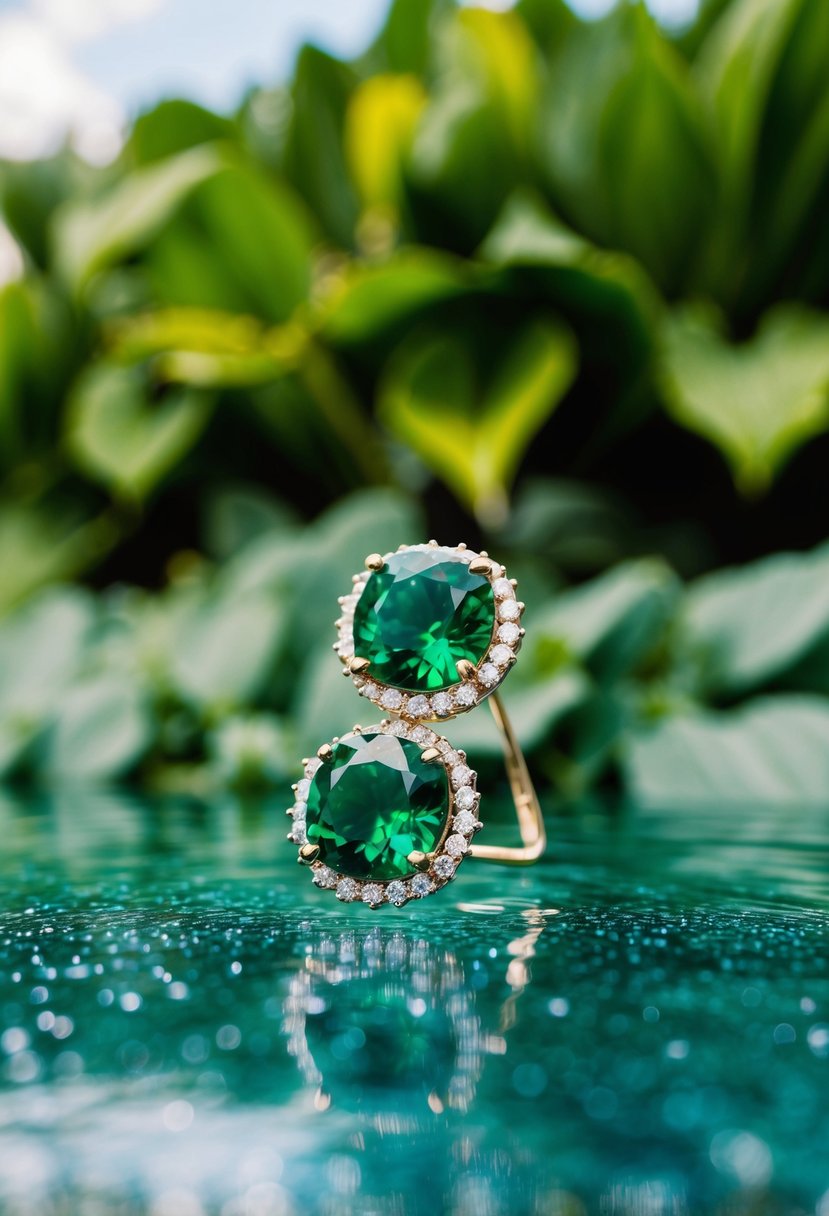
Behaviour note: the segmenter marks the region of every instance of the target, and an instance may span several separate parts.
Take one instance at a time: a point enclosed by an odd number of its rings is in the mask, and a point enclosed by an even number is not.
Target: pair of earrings
[[[449,882],[466,856],[515,864],[531,864],[545,848],[544,822],[525,762],[497,692],[516,659],[524,633],[521,622],[524,606],[517,598],[515,581],[484,552],[473,552],[464,545],[445,547],[432,540],[426,545],[402,545],[394,554],[369,554],[348,595],[342,597],[336,651],[360,695],[392,716],[322,744],[314,758],[305,760],[303,776],[296,786],[289,839],[299,846],[299,862],[309,867],[314,883],[346,902],[360,901],[374,908],[388,902],[398,907],[431,894]],[[477,779],[464,754],[430,726],[468,711],[487,700],[501,734],[522,843],[521,847],[486,846],[472,842],[482,827]]]

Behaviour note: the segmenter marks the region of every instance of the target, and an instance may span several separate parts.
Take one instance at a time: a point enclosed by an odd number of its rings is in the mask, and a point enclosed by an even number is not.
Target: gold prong
[[[470,573],[490,576],[492,572],[492,564],[486,556],[481,556],[472,560],[469,564]]]
[[[476,667],[472,662],[466,659],[461,659],[456,664],[456,669],[460,678],[463,680],[473,678],[476,673]]]
[[[331,763],[333,756],[333,750],[329,743],[324,744],[318,749],[317,754],[318,758],[324,763]]]
[[[361,674],[366,672],[370,665],[370,661],[366,658],[354,655],[348,662],[349,671],[354,675]]]
[[[361,724],[355,724],[352,728],[352,733],[357,734],[361,734],[363,729]]]
[[[384,565],[383,557],[378,553],[370,553],[365,559],[364,564],[367,570],[372,571],[379,571],[383,569]]]
[[[298,860],[300,864],[306,865],[310,865],[319,857],[320,851],[320,845],[312,843],[306,843],[300,847]]]
[[[414,849],[407,857],[407,861],[417,870],[422,871],[428,870],[430,863],[430,855]]]
[[[303,767],[307,766],[310,761],[310,757],[305,757],[301,759],[301,763]]]
[[[421,756],[421,760],[424,762],[432,762],[441,758],[442,753],[437,747],[429,747],[424,749]]]

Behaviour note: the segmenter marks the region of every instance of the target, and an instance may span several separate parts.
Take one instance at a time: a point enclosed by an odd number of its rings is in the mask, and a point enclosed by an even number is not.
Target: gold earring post
[[[497,692],[493,692],[488,698],[489,705],[502,739],[507,773],[515,807],[522,846],[503,846],[471,844],[467,854],[475,858],[511,865],[531,865],[544,854],[546,847],[546,832],[541,808],[523,755],[502,702]]]

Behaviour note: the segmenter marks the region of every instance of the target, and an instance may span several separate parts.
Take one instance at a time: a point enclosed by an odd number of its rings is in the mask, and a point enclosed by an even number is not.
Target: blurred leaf
[[[508,490],[529,443],[556,407],[573,379],[577,355],[570,335],[554,323],[540,319],[525,327],[502,351],[496,374],[486,388],[478,387],[470,350],[458,340],[450,337],[416,336],[395,353],[380,389],[379,416],[398,439],[412,447],[428,465],[482,519],[493,525],[505,516]]]
[[[281,639],[285,616],[274,596],[251,593],[243,596],[214,595],[203,602],[197,602],[180,619],[175,633],[170,661],[173,682],[184,699],[211,713],[250,704],[267,684],[278,645]]]
[[[43,270],[48,268],[51,260],[50,239],[50,224],[54,211],[74,191],[78,189],[87,173],[93,172],[66,149],[47,159],[5,162],[0,165],[0,210],[13,234],[37,266]]]
[[[55,718],[47,747],[46,766],[51,773],[62,778],[90,781],[102,781],[123,777],[136,765],[151,744],[152,730],[149,714],[138,689],[110,675],[100,675],[78,684],[65,693],[56,707]]]
[[[414,75],[377,75],[360,84],[351,95],[345,117],[344,141],[346,158],[351,174],[364,205],[397,209],[401,194],[402,168],[408,156],[418,118],[426,100],[426,94],[419,80]]]
[[[143,168],[128,176],[100,200],[68,202],[55,216],[56,262],[74,288],[83,287],[92,275],[103,268],[131,255],[152,239],[169,219],[178,205],[194,187],[217,171],[224,162],[223,154],[214,147],[200,147],[158,164]]]
[[[699,711],[665,719],[630,738],[626,756],[627,784],[635,803],[665,809],[673,806],[711,804],[724,808],[742,806],[749,811],[758,804],[783,803],[789,805],[826,804],[829,787],[829,706],[824,698],[780,696],[755,700],[740,710],[716,713]]]
[[[67,422],[67,444],[77,464],[91,476],[125,497],[143,498],[174,467],[198,438],[208,418],[211,406],[206,397],[187,390],[171,391],[160,403],[149,402],[146,381],[138,369],[99,364],[90,368],[73,390]]]
[[[829,547],[824,546],[808,554],[778,554],[741,569],[719,571],[696,581],[689,589],[683,615],[685,637],[702,662],[701,680],[705,691],[717,694],[744,694],[778,680],[807,663],[811,690],[829,691],[817,681],[822,673],[815,663],[808,664],[809,656],[829,639]]]
[[[544,109],[541,148],[544,167],[564,215],[598,243],[632,252],[662,287],[674,291],[692,265],[715,198],[715,177],[707,130],[683,61],[661,36],[644,7],[620,6],[601,21],[584,25],[568,39],[556,63]]]
[[[54,588],[41,593],[0,623],[0,718],[36,723],[49,713],[81,669],[83,656],[97,617],[95,602],[88,592],[73,588]]]
[[[77,576],[102,557],[118,539],[117,526],[108,515],[86,520],[75,507],[61,511],[43,505],[37,506],[21,503],[0,505],[0,614],[46,583]]]
[[[540,49],[547,55],[551,55],[558,50],[578,22],[573,9],[563,0],[517,0],[514,9],[533,36]]]
[[[465,8],[442,25],[437,47],[440,69],[431,99],[421,118],[412,153],[411,181],[415,191],[429,194],[429,214],[414,201],[417,223],[428,223],[435,243],[471,249],[481,240],[510,189],[526,170],[537,89],[537,52],[521,19],[513,12],[491,12],[481,8]]]
[[[321,328],[324,336],[335,343],[349,344],[382,338],[389,329],[413,319],[419,311],[430,305],[457,295],[468,289],[468,275],[462,263],[440,252],[424,249],[403,249],[383,263],[352,262],[329,284],[319,306]]]
[[[730,345],[707,318],[690,310],[675,313],[666,325],[663,380],[667,408],[678,422],[714,443],[730,461],[738,489],[749,496],[765,491],[788,458],[806,439],[825,430],[829,424],[829,318],[786,304],[766,314],[754,338],[740,346]]]
[[[725,254],[739,237],[746,222],[754,175],[754,164],[763,116],[774,74],[786,38],[802,0],[735,0],[715,24],[698,54],[695,71],[700,90],[715,114],[723,178],[722,231],[720,254]],[[727,260],[720,269],[732,273]]]
[[[285,321],[306,298],[310,287],[310,254],[312,235],[308,219],[295,196],[284,186],[242,165],[223,167],[197,184],[183,203],[175,221],[158,234],[148,254],[151,280],[163,303],[201,308],[233,308],[253,312],[275,322]]]
[[[126,158],[138,165],[150,164],[200,145],[230,138],[233,132],[232,122],[188,100],[182,99],[170,99],[163,101],[136,119],[125,149]]]
[[[291,93],[292,106],[283,146],[283,168],[287,177],[313,211],[328,236],[346,249],[351,245],[358,212],[357,202],[347,170],[343,145],[343,118],[357,77],[350,68],[315,47],[306,45],[299,51]]]
[[[412,73],[422,76],[428,67],[431,49],[430,36],[433,32],[437,19],[451,8],[453,0],[391,0],[384,26],[368,55],[371,62],[378,61],[382,68],[397,73]]]
[[[535,613],[531,626],[531,661],[541,670],[565,656],[578,659],[600,681],[611,681],[627,675],[649,657],[663,643],[667,627],[678,605],[680,584],[668,567],[656,559],[643,559],[619,565],[588,583],[558,595],[549,606]]]
[[[220,559],[230,558],[241,551],[248,543],[261,537],[287,536],[295,532],[299,525],[294,509],[286,503],[253,486],[240,485],[219,487],[211,493],[205,505],[204,530],[207,552]]]
[[[256,788],[284,779],[296,763],[296,756],[289,750],[281,721],[273,715],[256,714],[232,717],[221,723],[208,741],[212,767],[224,785],[236,788]]]
[[[542,556],[558,567],[578,572],[595,572],[617,562],[626,555],[635,536],[634,520],[624,503],[599,487],[575,480],[559,478],[524,479],[517,495],[509,520],[499,537],[499,544],[524,554],[537,567]]]

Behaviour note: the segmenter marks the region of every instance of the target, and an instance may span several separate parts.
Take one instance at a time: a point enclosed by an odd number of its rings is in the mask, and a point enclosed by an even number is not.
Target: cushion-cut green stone
[[[423,761],[421,748],[415,743],[386,734],[367,734],[347,736],[334,746],[332,760],[319,768],[312,779],[307,804],[307,842],[320,845],[319,859],[337,871],[358,879],[394,879],[414,873],[407,859],[411,851],[433,852],[442,835],[448,812],[449,797],[446,770],[441,763]]]
[[[469,564],[442,548],[408,550],[391,556],[382,570],[371,574],[355,608],[353,632],[355,654],[369,659],[371,677],[406,691],[430,692],[458,683],[457,662],[463,658],[477,665],[491,642],[495,612],[493,591],[487,577],[470,573]]]

